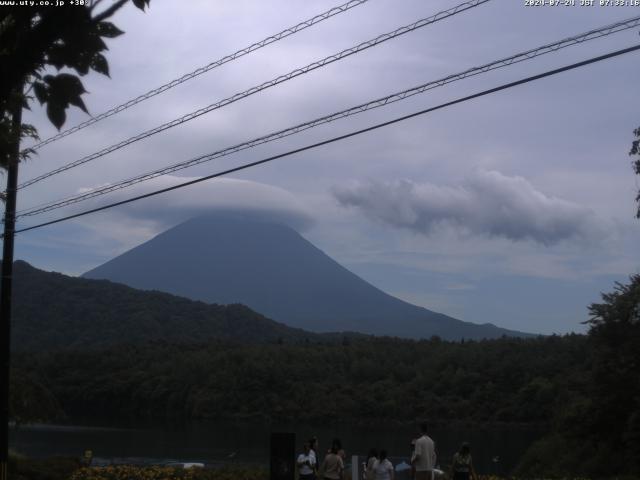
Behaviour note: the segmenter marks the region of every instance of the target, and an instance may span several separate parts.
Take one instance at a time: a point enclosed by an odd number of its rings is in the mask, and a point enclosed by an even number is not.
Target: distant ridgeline
[[[122,344],[144,344],[150,341],[162,340],[173,343],[193,343],[217,339],[247,343],[260,342],[317,340],[317,335],[272,321],[242,305],[211,305],[156,291],[142,291],[107,281],[89,280],[39,270],[22,261],[16,261],[14,267],[14,287],[12,333],[12,350],[17,351],[38,351],[59,349],[105,347]]]

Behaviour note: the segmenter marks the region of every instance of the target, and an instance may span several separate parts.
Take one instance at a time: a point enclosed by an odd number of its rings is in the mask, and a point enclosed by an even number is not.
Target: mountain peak
[[[445,339],[491,338],[505,335],[522,335],[490,325],[478,325],[458,320],[405,302],[383,292],[340,265],[290,227],[252,215],[239,213],[209,214],[193,218],[158,235],[154,238],[86,273],[87,278],[106,279],[141,289],[162,291],[209,303],[243,303],[270,318],[294,327],[317,332],[347,331],[412,338],[428,338],[436,334]]]

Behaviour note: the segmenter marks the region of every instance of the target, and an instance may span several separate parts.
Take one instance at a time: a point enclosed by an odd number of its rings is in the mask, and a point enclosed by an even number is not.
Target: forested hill
[[[14,288],[12,334],[12,347],[14,351],[38,351],[65,348],[89,348],[104,347],[120,344],[139,344],[160,340],[175,343],[192,343],[218,339],[241,342],[303,341],[316,339],[317,335],[283,325],[267,318],[243,305],[211,305],[155,291],[141,291],[108,281],[77,278],[39,270],[21,260],[14,263]]]
[[[382,419],[392,422],[410,422],[427,417],[435,422],[498,422],[528,424],[546,423],[571,405],[590,363],[585,337],[575,335],[524,340],[508,338],[478,342],[413,341],[384,338],[360,339],[342,343],[312,344],[229,345],[221,342],[187,346],[159,344],[142,347],[115,347],[108,350],[17,355],[12,365],[21,371],[15,378],[31,378],[34,383],[48,389],[68,416],[81,418],[148,419],[163,420],[252,418],[309,421],[369,422]]]

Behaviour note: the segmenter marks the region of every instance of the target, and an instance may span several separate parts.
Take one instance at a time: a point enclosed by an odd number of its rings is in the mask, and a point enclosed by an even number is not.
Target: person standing
[[[325,457],[321,469],[324,480],[342,480],[344,467],[344,463],[342,457],[338,454],[339,450],[339,446],[334,442],[331,449]]]
[[[373,480],[394,480],[394,468],[392,464],[388,459],[386,450],[382,449],[379,454],[379,460],[374,464],[373,471],[374,473]]]
[[[330,453],[334,448],[336,450],[338,455],[342,458],[343,462],[344,462],[346,455],[346,454],[342,446],[341,442],[339,438],[334,438],[332,441],[332,446],[330,450],[326,453]]]
[[[317,437],[313,436],[309,441],[310,450],[310,454],[313,458],[314,466],[314,474],[317,474],[319,464],[318,459],[318,442]]]
[[[420,426],[420,430],[421,436],[416,440],[414,450],[411,461],[412,466],[415,468],[415,480],[432,480],[433,470],[436,463],[436,458],[435,445],[432,439],[427,434],[427,425],[424,421]]]
[[[372,448],[369,452],[365,466],[365,480],[375,480],[374,473],[374,469],[375,465],[378,461],[378,452],[376,448]]]
[[[415,448],[416,438],[412,439],[410,445],[411,457],[410,464],[411,462],[410,471],[410,480],[415,480],[415,465],[412,461]]]
[[[297,459],[297,463],[299,475],[299,480],[315,480],[315,468],[316,462],[315,455],[311,453],[310,446],[309,442],[303,445],[303,453],[300,454]]]
[[[451,473],[451,478],[454,480],[479,480],[474,469],[470,452],[470,447],[468,443],[464,442],[459,451],[454,454],[452,462]]]

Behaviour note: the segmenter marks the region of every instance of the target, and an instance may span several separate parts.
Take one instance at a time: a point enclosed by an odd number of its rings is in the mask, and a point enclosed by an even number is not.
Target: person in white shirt
[[[316,460],[315,455],[311,453],[310,446],[308,442],[303,445],[303,453],[300,454],[297,459],[297,463],[299,474],[299,478],[302,480],[315,480],[315,470]]]
[[[392,464],[388,459],[386,450],[381,450],[379,454],[379,460],[374,463],[373,470],[373,480],[394,480],[394,468]]]
[[[365,463],[364,478],[366,480],[375,480],[374,473],[374,467],[378,460],[379,455],[377,449],[373,448],[369,450],[366,465]]]
[[[422,423],[420,427],[421,435],[415,442],[415,446],[411,461],[412,465],[415,469],[415,480],[431,480],[434,467],[436,463],[436,458],[435,445],[432,439],[427,434],[427,423]]]

